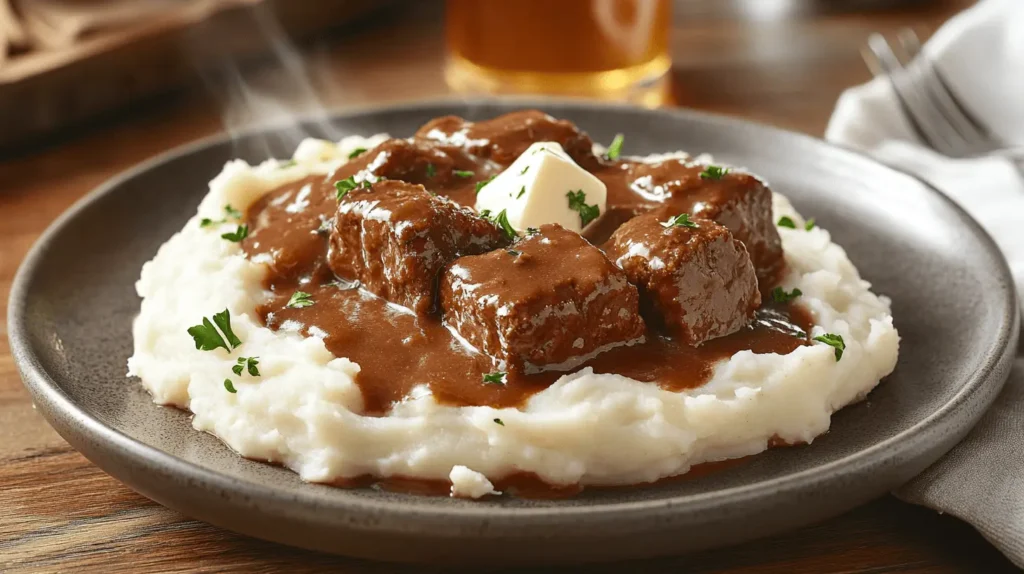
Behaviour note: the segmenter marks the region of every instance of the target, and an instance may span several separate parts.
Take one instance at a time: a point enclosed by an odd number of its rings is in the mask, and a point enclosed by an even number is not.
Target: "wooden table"
[[[16,372],[6,337],[0,338],[0,571],[96,571],[267,572],[286,567],[293,571],[390,572],[447,570],[375,564],[292,549],[226,532],[166,509],[121,486],[70,448],[34,410]],[[741,116],[820,136],[836,98],[844,88],[869,78],[857,52],[869,32],[916,24],[926,33],[970,1],[938,0],[870,13],[845,13],[839,8],[805,10],[783,20],[762,13],[759,20],[734,19],[742,4],[780,5],[762,0],[688,0],[677,8],[673,46],[675,96],[678,104]],[[579,568],[580,572],[653,571],[833,572],[844,571],[900,572],[1012,571],[1012,566],[968,525],[887,496],[838,518],[791,533],[737,547],[672,559]],[[199,89],[144,104],[17,157],[0,160],[0,293],[5,303],[18,262],[46,225],[74,201],[111,176],[156,153],[222,129],[220,103]],[[431,2],[393,11],[389,17],[339,31],[320,45],[307,47],[312,89],[330,106],[443,95],[441,24],[437,5]]]

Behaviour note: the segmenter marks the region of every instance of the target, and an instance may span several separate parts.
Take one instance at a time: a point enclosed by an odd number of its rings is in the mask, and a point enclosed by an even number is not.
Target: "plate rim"
[[[1005,383],[1005,377],[993,382],[992,375],[1012,361],[1020,320],[1016,291],[1008,263],[989,233],[958,204],[926,181],[881,162],[857,150],[803,134],[752,121],[684,108],[660,109],[645,112],[724,126],[734,130],[757,129],[774,138],[781,138],[866,161],[911,180],[946,203],[997,262],[998,279],[1005,292],[999,302],[1004,311],[997,339],[982,367],[969,375],[950,400],[908,429],[868,447],[819,466],[741,486],[686,495],[659,497],[648,500],[533,508],[490,505],[449,507],[441,505],[415,504],[418,496],[396,503],[325,494],[319,491],[288,492],[194,464],[129,436],[103,422],[73,400],[43,368],[29,340],[25,311],[31,294],[27,290],[36,270],[42,266],[55,236],[84,211],[129,180],[163,163],[231,141],[232,135],[221,132],[175,147],[149,158],[108,179],[74,203],[47,227],[27,253],[14,277],[8,303],[8,322],[11,353],[26,387],[52,426],[51,417],[69,419],[90,442],[114,448],[131,462],[162,469],[211,487],[271,502],[371,513],[380,520],[358,525],[363,531],[420,532],[420,519],[446,521],[444,530],[456,533],[485,519],[496,531],[529,527],[550,526],[552,516],[567,521],[614,518],[620,526],[635,525],[635,519],[654,523],[677,516],[680,512],[693,513],[729,506],[746,504],[747,500],[799,491],[815,484],[877,467],[885,451],[914,451],[979,393],[985,391],[984,406],[961,434],[965,434],[979,420]],[[330,121],[375,114],[389,114],[457,106],[475,106],[603,109],[637,112],[646,110],[630,105],[563,98],[520,97],[512,98],[457,98],[446,97],[384,105],[367,105],[300,117],[299,122],[325,117]],[[247,128],[235,137],[266,131],[289,123],[268,122]]]

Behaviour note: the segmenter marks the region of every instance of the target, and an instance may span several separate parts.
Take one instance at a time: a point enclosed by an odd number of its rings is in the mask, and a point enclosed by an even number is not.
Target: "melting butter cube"
[[[509,223],[519,231],[549,223],[556,223],[577,233],[606,209],[606,187],[599,179],[576,164],[557,142],[537,142],[525,150],[509,167],[481,189],[477,196],[475,207],[479,213],[488,210],[493,216],[505,210]]]

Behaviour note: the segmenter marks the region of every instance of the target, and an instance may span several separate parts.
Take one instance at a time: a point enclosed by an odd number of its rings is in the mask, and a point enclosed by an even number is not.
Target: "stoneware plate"
[[[861,156],[804,136],[734,120],[687,111],[656,111],[576,102],[513,100],[509,101],[446,101],[350,113],[324,123],[262,130],[234,139],[216,137],[166,153],[108,182],[60,217],[32,249],[14,282],[9,311],[10,338],[15,359],[38,408],[65,439],[97,465],[142,494],[187,515],[232,530],[288,544],[373,559],[504,564],[512,562],[591,561],[654,556],[729,544],[799,526],[842,512],[887,492],[926,468],[964,436],[996,396],[1007,375],[1018,334],[1018,315],[1009,271],[989,236],[959,208],[928,185]],[[479,119],[531,106],[574,121],[601,143],[623,131],[626,154],[645,154],[679,149],[711,153],[723,161],[749,167],[832,233],[877,292],[890,296],[902,343],[897,370],[864,401],[835,414],[830,431],[809,446],[775,449],[719,472],[634,488],[593,490],[571,499],[544,501],[506,499],[478,502],[306,484],[290,471],[243,459],[212,437],[192,430],[187,412],[155,406],[137,381],[124,376],[132,347],[130,324],[140,304],[133,287],[141,266],[194,212],[210,180],[230,157],[256,162],[271,154],[289,156],[301,129],[314,136],[386,132],[403,137],[434,116],[453,114]]]

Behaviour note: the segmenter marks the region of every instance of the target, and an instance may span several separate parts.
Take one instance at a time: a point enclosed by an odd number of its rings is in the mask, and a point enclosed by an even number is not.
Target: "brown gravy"
[[[382,143],[386,161],[379,161],[383,152],[366,152],[326,177],[312,176],[271,191],[249,209],[246,219],[251,231],[241,245],[249,256],[270,255],[272,260],[265,287],[274,294],[258,310],[269,328],[295,330],[307,335],[322,336],[328,349],[361,365],[356,381],[364,397],[366,414],[382,415],[419,385],[428,385],[437,400],[448,404],[516,407],[565,373],[551,372],[529,375],[509,372],[505,385],[483,384],[483,375],[495,370],[489,357],[468,351],[442,324],[439,317],[415,314],[335,278],[326,265],[328,238],[322,222],[332,219],[337,208],[334,183],[371,167],[378,176],[426,184],[429,190],[472,207],[476,184],[496,174],[518,154],[503,151],[523,148],[542,137],[528,130],[521,139],[494,139],[480,157],[446,142],[416,138]],[[592,367],[596,373],[615,373],[675,391],[697,387],[708,380],[717,362],[745,349],[758,353],[788,353],[808,342],[813,317],[798,305],[772,305],[769,297],[751,325],[732,335],[712,340],[695,348],[649,331],[643,343],[604,352],[580,367]],[[729,194],[739,192],[724,182],[705,183],[694,169],[678,162],[664,162],[655,167],[640,167],[634,162],[591,158],[579,163],[600,177],[608,187],[608,207],[604,220],[613,221],[673,203],[692,202],[693,193]],[[316,304],[299,310],[285,307],[295,290],[308,292]],[[614,224],[591,226],[601,234],[614,228]],[[641,169],[643,182],[628,175]],[[470,177],[452,175],[456,171],[473,173]],[[638,191],[642,184],[655,187]]]

